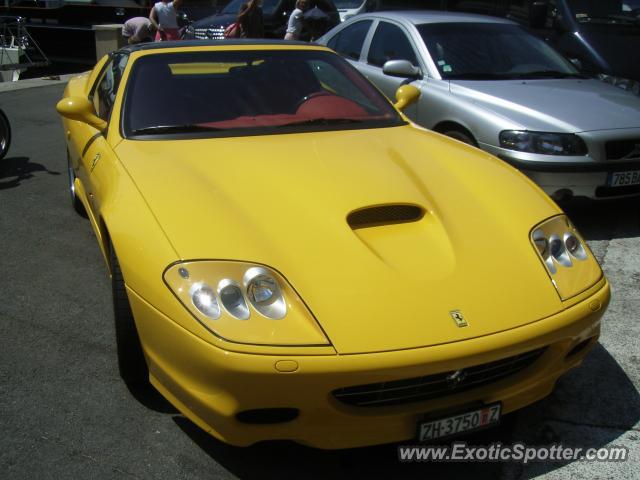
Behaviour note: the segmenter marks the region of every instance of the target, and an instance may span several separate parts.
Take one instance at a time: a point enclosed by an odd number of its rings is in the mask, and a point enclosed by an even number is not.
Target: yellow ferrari
[[[580,363],[598,338],[601,318],[610,298],[609,285],[590,249],[561,210],[525,176],[486,153],[412,124],[401,112],[420,95],[414,87],[401,87],[394,106],[347,62],[325,47],[283,42],[229,42],[170,42],[127,47],[101,59],[92,71],[71,79],[58,106],[67,140],[71,199],[75,209],[89,217],[111,275],[120,373],[127,383],[149,382],[189,419],[224,442],[242,446],[269,439],[288,439],[320,448],[344,448],[413,439],[430,442],[493,425],[503,416],[547,396],[560,376]]]

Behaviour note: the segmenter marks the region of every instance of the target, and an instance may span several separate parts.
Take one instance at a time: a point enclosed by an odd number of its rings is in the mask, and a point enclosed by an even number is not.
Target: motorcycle
[[[7,117],[4,112],[0,108],[0,159],[4,158],[8,151],[10,146],[11,138],[11,131],[10,124]]]

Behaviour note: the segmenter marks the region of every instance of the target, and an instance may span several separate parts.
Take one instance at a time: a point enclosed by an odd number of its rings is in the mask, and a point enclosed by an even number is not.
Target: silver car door
[[[367,37],[373,21],[370,19],[357,21],[345,27],[338,32],[327,42],[327,46],[332,49],[351,62],[356,62],[360,60],[365,40]]]
[[[375,28],[375,32],[367,38],[367,46],[358,65],[359,70],[383,92],[394,103],[396,90],[402,85],[411,82],[410,79],[395,77],[384,74],[382,68],[385,62],[389,60],[397,60],[401,59],[410,61],[413,65],[423,69],[416,53],[416,49],[414,44],[405,28],[401,25],[384,20],[380,20]],[[405,109],[405,114],[413,120],[417,120],[417,103]]]

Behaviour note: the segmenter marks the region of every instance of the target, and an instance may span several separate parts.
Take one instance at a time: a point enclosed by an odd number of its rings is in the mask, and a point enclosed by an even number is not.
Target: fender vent
[[[351,228],[355,229],[394,224],[405,223],[419,221],[424,215],[424,210],[420,207],[415,205],[397,204],[369,207],[352,212],[347,217],[347,221]]]

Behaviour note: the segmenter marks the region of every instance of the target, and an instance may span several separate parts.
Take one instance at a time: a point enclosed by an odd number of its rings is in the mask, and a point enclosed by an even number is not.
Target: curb
[[[55,75],[48,77],[20,80],[13,82],[0,82],[0,93],[2,93],[31,88],[43,87],[62,84],[66,84],[70,78],[80,74],[75,74]]]

